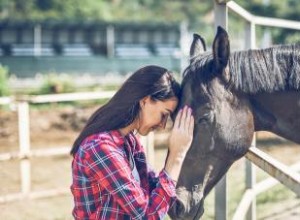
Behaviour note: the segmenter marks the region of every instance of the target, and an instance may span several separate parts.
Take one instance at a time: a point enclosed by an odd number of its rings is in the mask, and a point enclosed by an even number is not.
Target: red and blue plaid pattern
[[[175,182],[169,178],[167,174],[163,169],[156,178],[154,172],[149,170],[146,161],[144,150],[135,136],[131,133],[124,138],[119,131],[115,130],[116,131],[104,132],[90,136],[83,141],[73,160],[72,164],[73,182],[71,186],[71,190],[74,197],[75,206],[73,210],[73,215],[75,219],[99,219],[103,220],[130,219],[151,219],[155,220],[164,218],[170,206],[175,200]],[[135,179],[132,173],[127,153],[125,147],[132,152],[138,172],[140,176],[140,183]]]

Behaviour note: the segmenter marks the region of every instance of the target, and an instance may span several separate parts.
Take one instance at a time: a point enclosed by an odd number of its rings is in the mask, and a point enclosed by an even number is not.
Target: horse
[[[170,209],[168,214],[173,219],[198,219],[204,214],[203,203],[206,196],[228,170],[232,164],[246,154],[251,143],[255,131],[269,131],[299,144],[300,141],[300,45],[279,45],[264,49],[246,50],[230,52],[230,44],[228,34],[223,28],[218,27],[213,43],[211,52],[206,51],[205,41],[200,35],[194,34],[190,50],[190,62],[183,74],[183,78],[181,83],[182,91],[178,109],[186,105],[192,108],[195,121],[193,140],[190,148],[184,160],[176,188],[177,200]]]

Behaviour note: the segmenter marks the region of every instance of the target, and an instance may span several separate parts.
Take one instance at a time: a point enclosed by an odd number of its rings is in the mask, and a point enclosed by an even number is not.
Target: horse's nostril
[[[175,205],[176,209],[175,208],[176,212],[176,216],[181,217],[185,212],[185,207],[183,203],[179,200],[177,200]]]

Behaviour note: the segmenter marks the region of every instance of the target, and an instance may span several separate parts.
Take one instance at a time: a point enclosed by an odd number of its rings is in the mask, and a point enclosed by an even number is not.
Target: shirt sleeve
[[[132,219],[151,219],[155,220],[164,218],[172,202],[176,196],[175,191],[175,182],[170,178],[164,170],[159,173],[156,186],[150,193],[142,188],[132,175],[131,170],[126,157],[120,146],[116,146],[116,144],[111,141],[105,140],[99,140],[96,147],[91,148],[88,154],[85,158],[87,173],[94,178],[112,195],[114,199],[128,215],[130,215]]]

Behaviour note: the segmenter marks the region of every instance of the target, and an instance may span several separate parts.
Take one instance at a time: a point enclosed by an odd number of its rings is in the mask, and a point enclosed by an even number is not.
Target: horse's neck
[[[252,58],[256,57],[260,60],[263,59],[267,59],[263,61],[268,64],[275,64],[281,66],[281,68],[288,68],[287,71],[294,67],[295,62],[299,64],[300,50],[300,45],[297,44],[293,45],[280,45],[269,48],[263,49],[252,50],[250,53],[252,57]],[[252,61],[257,62],[255,59]]]
[[[266,130],[274,133],[297,143],[300,143],[300,91],[291,91],[289,92],[280,92],[268,94],[266,93],[253,96],[251,101],[255,120],[255,124],[256,130]]]
[[[234,89],[238,91],[242,91],[247,94],[254,94],[262,92],[270,93],[274,91],[289,89],[300,89],[300,76],[299,72],[300,62],[300,46],[291,45],[289,46],[279,46],[271,48],[258,50],[253,50],[234,52],[231,54],[229,62],[230,72],[232,77],[231,80]]]
[[[253,57],[257,58],[251,60],[257,65],[252,65],[257,67],[253,74],[257,74],[257,70],[263,71],[269,78],[273,78],[276,82],[283,85],[285,84],[285,88],[295,89],[299,89],[299,79],[300,51],[300,45],[283,45],[279,46],[276,46],[272,48],[264,49],[253,51]],[[280,85],[277,86],[280,88]]]

